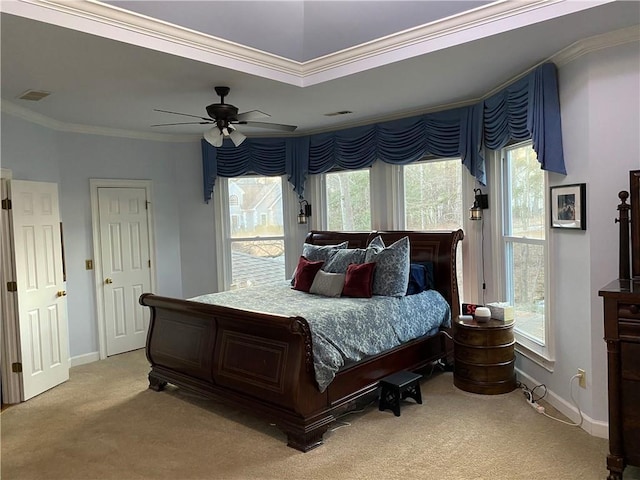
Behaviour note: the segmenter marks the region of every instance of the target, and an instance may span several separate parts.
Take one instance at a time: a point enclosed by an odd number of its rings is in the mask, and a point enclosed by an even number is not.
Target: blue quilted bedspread
[[[333,298],[292,290],[289,281],[270,285],[204,295],[193,298],[189,300],[248,310],[290,316],[300,316],[307,320],[311,332],[315,374],[320,391],[324,391],[339,370],[344,366],[382,352],[410,340],[435,331],[441,326],[450,327],[450,306],[436,290],[425,291],[418,294],[400,297],[375,296],[371,298]]]

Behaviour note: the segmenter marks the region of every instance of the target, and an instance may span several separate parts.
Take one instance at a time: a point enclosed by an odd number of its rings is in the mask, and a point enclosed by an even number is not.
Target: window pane
[[[232,276],[231,289],[265,284],[285,279],[284,240],[258,240],[256,241],[235,241],[231,242]]]
[[[516,326],[518,330],[542,344],[545,345],[544,302],[545,283],[544,252],[544,247],[540,245],[508,242],[507,248],[508,256],[507,263],[512,265],[512,272],[510,284],[511,291],[509,293],[515,312]]]
[[[513,149],[507,151],[510,183],[510,187],[507,191],[506,205],[510,206],[510,217],[506,234],[513,236],[541,239],[545,238],[545,209],[544,176],[532,146],[529,145]]]
[[[462,188],[462,164],[459,159],[410,164],[404,167],[405,217],[405,227],[409,230],[455,230],[463,227]],[[458,244],[456,259],[458,286],[460,298],[464,300],[463,277],[462,245]]]
[[[437,161],[408,165],[404,167],[405,207],[405,225],[408,230],[454,230],[462,227],[462,176],[460,160],[449,160],[447,161]]]
[[[350,231],[366,231],[371,229],[370,187],[369,178],[369,170],[363,170],[338,172],[326,174],[327,222],[327,230]]]
[[[231,238],[264,236],[284,236],[282,198],[282,182],[280,177],[240,177],[228,179],[229,193],[229,202]]]

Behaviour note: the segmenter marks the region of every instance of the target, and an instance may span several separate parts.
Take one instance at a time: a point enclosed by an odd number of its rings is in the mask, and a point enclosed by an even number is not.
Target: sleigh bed
[[[149,388],[160,391],[169,383],[241,408],[266,421],[274,424],[286,434],[289,446],[304,452],[321,445],[323,435],[333,421],[359,398],[373,392],[381,378],[402,370],[417,370],[439,360],[451,364],[453,346],[447,334],[450,327],[443,327],[382,352],[345,365],[336,372],[332,380],[321,388],[315,374],[312,334],[309,324],[303,315],[284,315],[239,308],[159,296],[147,293],[140,296],[140,303],[150,308],[150,322],[146,348],[147,357],[151,365]],[[311,231],[304,242],[313,245],[335,245],[347,241],[349,249],[365,248],[378,234],[388,246],[405,237],[409,237],[411,262],[431,263],[433,270],[433,287],[446,301],[452,320],[460,313],[455,264],[457,243],[463,238],[462,230],[436,233],[399,231],[387,232],[339,232]]]

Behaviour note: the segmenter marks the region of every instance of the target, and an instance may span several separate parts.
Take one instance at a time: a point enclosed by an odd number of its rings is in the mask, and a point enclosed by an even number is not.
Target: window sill
[[[515,351],[518,353],[532,361],[553,374],[555,364],[555,360],[547,357],[540,352],[536,351],[517,341],[516,340]]]

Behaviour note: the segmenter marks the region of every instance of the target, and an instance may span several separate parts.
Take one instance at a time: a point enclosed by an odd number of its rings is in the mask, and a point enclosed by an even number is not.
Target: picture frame
[[[551,227],[554,228],[580,230],[586,230],[586,183],[563,185],[550,187]]]

